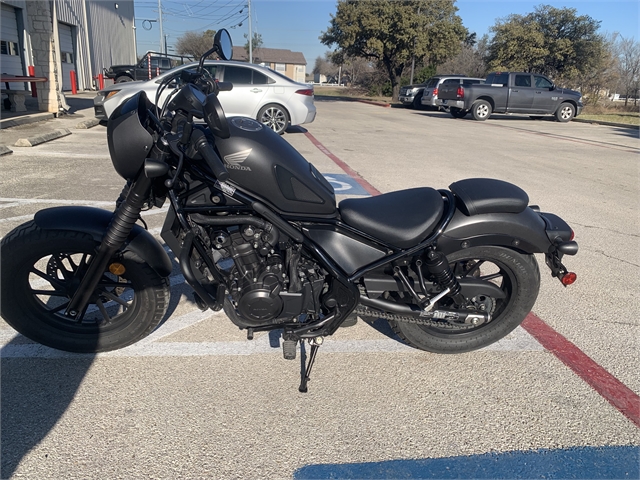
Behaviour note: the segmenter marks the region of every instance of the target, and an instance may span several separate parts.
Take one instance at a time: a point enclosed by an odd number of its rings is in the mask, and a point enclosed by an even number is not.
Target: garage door
[[[17,26],[16,9],[5,4],[1,4],[1,16],[0,45],[1,73],[15,75],[24,75],[24,73],[19,45],[19,35]],[[24,89],[24,83],[10,83],[10,89]],[[2,88],[6,88],[3,83]]]
[[[59,23],[58,26],[60,49],[61,50],[62,78],[63,90],[72,90],[70,75],[71,70],[77,71],[75,65],[73,34],[72,26],[61,23]]]

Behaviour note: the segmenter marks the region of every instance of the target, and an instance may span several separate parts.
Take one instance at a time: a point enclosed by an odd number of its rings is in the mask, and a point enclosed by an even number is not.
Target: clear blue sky
[[[303,52],[310,72],[317,57],[323,55],[328,49],[317,38],[328,28],[330,17],[336,10],[336,0],[251,0],[253,31],[261,34],[264,47],[286,49]],[[543,4],[559,7],[576,8],[579,15],[588,15],[601,22],[601,33],[618,32],[625,37],[633,37],[639,41],[640,0],[607,1],[603,0],[542,0],[538,1],[522,0],[457,0],[456,5],[465,27],[471,32],[476,32],[479,39],[499,19],[513,13],[522,14],[532,12],[535,6]],[[170,48],[185,31],[200,31],[225,27],[230,31],[234,45],[244,45],[246,41],[243,35],[248,33],[247,0],[162,0],[164,33],[169,35],[167,42]],[[160,37],[158,23],[143,22],[142,19],[156,19],[158,15],[158,0],[135,0],[138,52],[142,53],[148,50],[160,50]],[[151,30],[144,29],[151,25]]]

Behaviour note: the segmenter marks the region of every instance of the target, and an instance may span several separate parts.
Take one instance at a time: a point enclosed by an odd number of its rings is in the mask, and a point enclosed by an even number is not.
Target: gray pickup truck
[[[457,118],[462,118],[470,112],[475,120],[483,121],[490,117],[492,113],[505,113],[528,114],[534,118],[545,115],[554,115],[559,122],[567,122],[581,113],[583,107],[581,94],[575,91],[556,87],[553,82],[543,75],[521,72],[496,72],[488,75],[484,84],[478,84],[466,86],[454,85],[441,87],[439,91],[439,98],[445,107],[449,103],[457,105],[449,107],[451,115]]]

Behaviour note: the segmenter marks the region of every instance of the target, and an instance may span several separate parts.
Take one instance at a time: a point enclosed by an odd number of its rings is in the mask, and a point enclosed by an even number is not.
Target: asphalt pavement
[[[2,478],[441,478],[639,478],[640,406],[638,293],[639,289],[638,161],[640,150],[637,130],[577,123],[564,124],[497,115],[485,122],[452,119],[447,114],[336,101],[317,101],[318,114],[314,123],[293,129],[283,137],[328,177],[341,198],[427,185],[440,189],[467,177],[493,177],[519,184],[542,209],[560,215],[574,228],[581,252],[565,262],[579,280],[567,289],[550,276],[541,256],[542,286],[527,329],[519,328],[502,341],[482,350],[460,355],[434,355],[404,346],[383,321],[370,319],[340,330],[320,348],[307,395],[298,393],[300,362],[283,360],[278,333],[258,334],[252,342],[222,314],[196,310],[176,264],[173,271],[170,318],[148,338],[124,350],[96,355],[67,354],[33,344],[0,321],[1,356]],[[48,206],[75,204],[111,208],[124,183],[110,167],[105,128],[70,129],[71,134],[35,147],[13,147],[14,153],[0,156],[0,237]],[[157,236],[163,219],[163,209],[144,214],[150,231]],[[550,337],[540,336],[539,318],[551,331]],[[604,379],[611,392],[598,391],[598,381]]]

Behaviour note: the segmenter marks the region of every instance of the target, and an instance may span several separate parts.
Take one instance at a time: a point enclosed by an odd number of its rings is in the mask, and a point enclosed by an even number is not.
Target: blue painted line
[[[370,195],[352,176],[345,174],[332,174],[322,174],[325,178],[332,186],[336,195],[359,195],[368,196]]]
[[[580,447],[553,450],[519,451],[455,457],[413,460],[396,460],[366,463],[309,465],[301,468],[294,472],[294,480],[327,479],[497,479],[640,479],[640,446],[604,446],[602,447]]]

